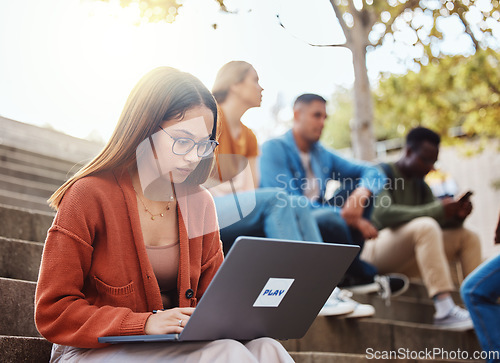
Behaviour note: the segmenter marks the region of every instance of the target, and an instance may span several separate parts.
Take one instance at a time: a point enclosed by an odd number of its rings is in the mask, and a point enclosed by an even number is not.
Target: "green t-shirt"
[[[393,173],[391,182],[386,184],[381,193],[377,195],[372,216],[372,222],[379,230],[388,227],[396,227],[419,217],[427,216],[435,219],[443,226],[445,222],[444,211],[441,201],[434,196],[430,188],[422,179],[416,178],[406,178],[395,165],[394,163],[388,163]]]

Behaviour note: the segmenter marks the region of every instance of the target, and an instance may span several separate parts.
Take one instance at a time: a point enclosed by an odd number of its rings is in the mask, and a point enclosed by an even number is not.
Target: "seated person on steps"
[[[260,163],[262,187],[280,187],[291,195],[299,198],[299,202],[307,206],[318,223],[324,242],[355,244],[363,247],[364,239],[376,237],[377,231],[369,220],[369,209],[365,208],[366,201],[379,192],[384,184],[384,176],[378,169],[365,163],[350,161],[325,148],[319,141],[326,117],[326,99],[315,94],[304,94],[297,98],[294,104],[294,113],[293,128],[280,137],[270,140],[263,144]],[[379,276],[376,267],[361,260],[358,255],[347,271],[343,281],[339,286],[361,293],[380,291],[382,285],[384,295],[397,295],[405,291],[408,285],[408,281],[405,276]],[[330,200],[325,200],[325,191],[327,182],[332,179],[337,180],[345,185],[351,183],[353,188],[341,209],[335,202],[339,198],[335,197]]]
[[[461,265],[463,273],[467,275],[481,263],[481,251],[479,239],[476,234],[461,225],[473,208],[469,199],[458,201],[451,198],[437,199],[424,180],[425,175],[431,170],[438,158],[440,137],[429,129],[418,127],[409,132],[406,139],[406,145],[402,156],[397,162],[381,165],[388,177],[388,183],[376,199],[372,219],[375,226],[381,230],[377,238],[366,243],[361,257],[375,266],[383,273],[399,272],[410,276],[421,276],[436,309],[434,324],[444,328],[461,330],[473,328],[467,311],[455,305],[450,294],[455,288],[448,264],[457,260]]]

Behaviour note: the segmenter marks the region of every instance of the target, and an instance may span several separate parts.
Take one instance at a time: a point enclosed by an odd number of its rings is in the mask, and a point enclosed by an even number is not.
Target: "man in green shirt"
[[[465,276],[474,270],[481,262],[481,253],[480,242],[476,234],[462,226],[464,220],[472,212],[472,205],[469,199],[457,200],[452,198],[436,199],[423,179],[433,168],[438,158],[440,139],[439,135],[426,128],[418,127],[408,133],[403,156],[396,163],[382,164],[382,168],[388,177],[388,181],[383,191],[377,196],[372,217],[373,224],[380,230],[378,238],[367,242],[361,257],[378,268],[381,273],[400,272],[410,276],[421,276],[436,309],[434,325],[447,329],[462,330],[472,329],[472,322],[467,311],[455,305],[449,292],[455,289],[449,267],[449,262],[459,262]]]

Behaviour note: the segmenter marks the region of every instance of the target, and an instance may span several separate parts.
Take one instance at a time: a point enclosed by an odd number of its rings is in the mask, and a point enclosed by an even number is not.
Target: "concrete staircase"
[[[10,130],[0,138],[0,354],[0,362],[49,362],[51,344],[40,336],[34,325],[34,292],[46,233],[52,222],[54,214],[46,205],[46,200],[57,187],[82,164],[75,159],[87,160],[99,150],[98,145],[81,143],[68,136],[45,130],[36,132],[33,127],[0,118],[0,130]],[[474,351],[481,351],[474,332],[452,332],[435,329],[431,326],[433,307],[422,284],[414,283],[404,296],[393,299],[390,308],[378,296],[356,296],[356,300],[373,304],[377,310],[375,318],[349,319],[326,317],[318,317],[303,339],[283,341],[283,345],[289,350],[296,361],[302,363],[315,363],[338,362],[353,363],[366,362],[368,353],[397,352],[399,348],[414,354],[438,348],[448,352],[466,351],[471,358]],[[75,157],[67,143],[79,142],[79,155]],[[38,135],[37,142],[41,144],[40,152],[36,152],[29,135]],[[384,361],[397,361],[420,362],[426,359],[408,357],[409,359],[384,359]],[[57,144],[62,151],[47,147],[51,144]],[[28,135],[25,143],[20,135]],[[459,301],[459,296],[455,293],[454,298]],[[14,135],[10,140],[5,135]]]

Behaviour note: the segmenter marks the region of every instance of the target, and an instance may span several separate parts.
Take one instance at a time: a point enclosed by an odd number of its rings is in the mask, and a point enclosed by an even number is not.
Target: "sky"
[[[328,99],[338,87],[351,87],[354,79],[351,54],[347,49],[340,47],[310,47],[305,41],[318,44],[342,44],[345,40],[330,4],[325,0],[301,0],[235,0],[227,2],[240,10],[237,14],[228,14],[220,11],[216,2],[207,0],[186,0],[174,24],[141,22],[136,8],[123,9],[117,3],[87,0],[0,0],[0,116],[41,126],[49,125],[55,129],[82,138],[91,136],[107,140],[114,128],[130,90],[145,73],[158,66],[172,66],[191,73],[200,78],[207,87],[211,89],[217,70],[230,60],[246,60],[255,66],[264,89],[262,107],[250,110],[243,116],[243,122],[255,131],[260,141],[284,131],[285,124],[275,122],[276,103],[280,105],[279,120],[290,120],[292,102],[298,95],[308,92],[318,93]],[[403,73],[407,68],[405,57],[416,50],[388,44],[369,54],[367,64],[373,84],[380,72]],[[449,29],[447,45],[451,51],[467,53],[471,43],[451,21],[445,26]],[[279,25],[277,14],[286,26],[286,30]]]

